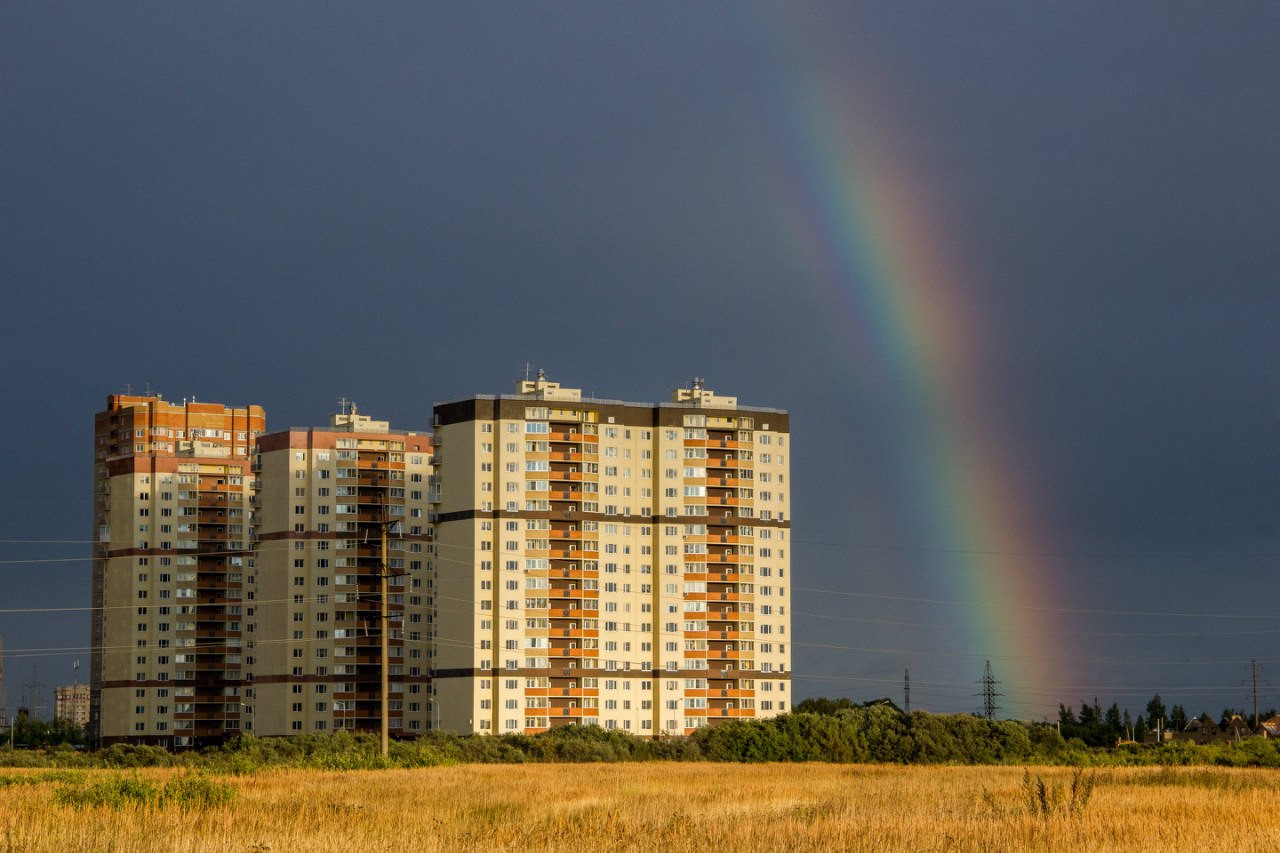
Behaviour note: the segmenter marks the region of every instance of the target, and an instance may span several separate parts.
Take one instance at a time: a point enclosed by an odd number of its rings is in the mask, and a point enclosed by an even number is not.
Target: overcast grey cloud
[[[1039,718],[1087,697],[1139,710],[1154,691],[1194,712],[1246,704],[1249,659],[1262,661],[1264,706],[1279,705],[1280,373],[1275,368],[1280,310],[1280,55],[1280,6],[1272,3],[379,3],[8,3],[0,7],[0,346],[8,455],[0,504],[0,622],[10,714],[26,681],[69,682],[89,632],[88,607],[92,413],[124,386],[266,408],[270,428],[323,423],[342,395],[404,429],[426,427],[434,400],[507,390],[526,362],[600,397],[657,400],[696,374],[747,404],[789,408],[795,432],[793,645],[797,695],[901,696],[902,671],[911,669],[914,707],[973,711],[984,659],[1006,680],[1007,715]],[[920,520],[937,495],[903,468],[923,458],[921,412],[892,372],[872,373],[854,354],[887,357],[869,338],[874,322],[836,297],[867,286],[853,275],[821,283],[801,244],[803,212],[829,227],[809,192],[836,177],[809,170],[793,144],[796,126],[823,123],[799,97],[817,86],[922,181],[932,232],[961,261],[947,290],[982,332],[971,353],[1000,467],[1019,473],[1016,505],[1038,521],[1036,546],[1019,561],[998,554],[999,537],[958,541]],[[999,558],[1023,567],[1061,609],[1012,632],[974,623],[985,607],[1044,606],[963,582]],[[854,159],[857,139],[827,139]]]

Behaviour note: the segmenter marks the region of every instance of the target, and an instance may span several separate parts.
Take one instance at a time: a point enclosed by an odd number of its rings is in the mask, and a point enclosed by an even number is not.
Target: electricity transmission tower
[[[997,692],[996,687],[1000,682],[994,678],[989,660],[987,660],[983,677],[981,681],[982,691],[979,695],[983,696],[983,710],[987,719],[993,720],[999,707],[996,700],[1004,694]]]
[[[904,691],[905,711],[909,714],[911,709],[910,694],[910,682],[909,669],[904,671]]]

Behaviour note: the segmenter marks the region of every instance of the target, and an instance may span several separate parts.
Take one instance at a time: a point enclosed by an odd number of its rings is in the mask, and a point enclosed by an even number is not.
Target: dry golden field
[[[1280,771],[1207,768],[1129,768],[1096,770],[1091,798],[1070,810],[1071,769],[1030,768],[1028,788],[1022,768],[691,764],[648,763],[592,765],[473,765],[413,770],[333,772],[289,769],[216,779],[236,789],[233,804],[185,811],[175,806],[73,807],[55,803],[59,792],[89,785],[113,775],[133,777],[133,771],[0,770],[0,851],[64,853],[68,851],[295,853],[373,853],[377,851],[753,851],[832,850],[989,851],[993,850],[1280,851]],[[140,778],[160,784],[181,774],[180,770],[142,770]],[[1044,815],[1034,788],[1042,780],[1052,814]]]

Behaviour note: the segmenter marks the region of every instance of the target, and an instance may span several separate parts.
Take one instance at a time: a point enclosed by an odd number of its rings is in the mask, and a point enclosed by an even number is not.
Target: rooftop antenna
[[[692,391],[703,391],[705,380],[700,377],[694,377],[691,382]]]
[[[344,415],[344,416],[348,414],[347,406],[351,403],[344,396],[339,399],[340,410],[340,414]]]
[[[531,366],[530,362],[526,361],[525,366],[525,382],[529,381],[530,377]]]

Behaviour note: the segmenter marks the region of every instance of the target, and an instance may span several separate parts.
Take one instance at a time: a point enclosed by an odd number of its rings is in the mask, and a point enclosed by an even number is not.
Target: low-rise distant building
[[[1277,714],[1269,719],[1260,723],[1260,732],[1264,738],[1275,739],[1280,738],[1280,714]]]
[[[1206,715],[1191,720],[1182,731],[1175,732],[1165,731],[1165,741],[1190,741],[1200,745],[1225,742],[1236,742],[1251,737],[1256,734],[1246,721],[1238,715],[1234,715],[1223,725],[1219,725]]]
[[[1232,715],[1231,719],[1227,721],[1226,725],[1219,728],[1221,739],[1233,741],[1238,741],[1252,736],[1254,733],[1248,722],[1238,715]]]

